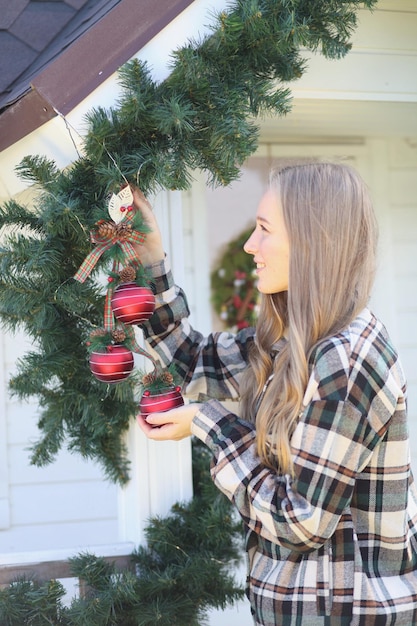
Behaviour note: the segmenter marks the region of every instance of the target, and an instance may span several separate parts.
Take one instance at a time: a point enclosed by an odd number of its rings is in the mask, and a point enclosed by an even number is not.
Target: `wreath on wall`
[[[211,275],[212,303],[216,312],[226,329],[235,332],[249,326],[253,326],[256,322],[258,307],[258,293],[256,287],[256,278],[252,256],[247,254],[243,249],[244,244],[251,234],[252,229],[245,229],[242,233],[227,244],[223,253]]]

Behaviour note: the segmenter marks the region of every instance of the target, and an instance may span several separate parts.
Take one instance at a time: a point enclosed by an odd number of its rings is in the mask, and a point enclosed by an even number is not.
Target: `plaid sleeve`
[[[309,397],[291,441],[296,478],[278,475],[261,464],[255,449],[255,427],[228,413],[219,403],[214,401],[203,405],[193,421],[193,433],[207,444],[213,452],[212,477],[216,484],[235,504],[248,527],[269,541],[297,551],[310,551],[318,548],[333,534],[342,514],[351,501],[358,475],[367,465],[383,439],[393,415],[403,407],[403,395],[401,385],[390,373],[390,368],[373,342],[361,342],[357,352],[352,352],[349,338],[343,337],[327,341],[315,355],[308,387]],[[375,483],[382,478],[375,472],[367,489],[370,496],[382,489]]]
[[[205,337],[191,326],[188,318],[189,310],[185,294],[174,282],[170,269],[166,260],[148,267],[151,274],[156,301],[156,307],[153,316],[141,326],[150,351],[154,353],[165,367],[173,364],[182,384],[184,394],[191,399],[205,400],[209,398],[228,399],[237,399],[239,395],[239,383],[241,375],[246,367],[248,349],[253,340],[254,328],[245,329],[236,334],[225,332],[211,334]]]

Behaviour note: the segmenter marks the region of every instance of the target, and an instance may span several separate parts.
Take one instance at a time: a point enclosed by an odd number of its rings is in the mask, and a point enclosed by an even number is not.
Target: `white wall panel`
[[[113,543],[113,539],[117,534],[118,527],[116,519],[95,520],[81,521],[54,522],[38,524],[14,525],[8,532],[6,537],[0,532],[0,564],[11,562],[15,553],[26,553],[24,561],[35,551],[43,550],[48,551],[54,551],[61,548],[71,549],[74,553],[85,552],[88,546],[104,545]],[[50,560],[51,556],[45,555],[45,560]]]
[[[401,206],[410,206],[413,201],[417,199],[417,185],[416,166],[410,165],[411,166],[395,169],[391,169],[390,176],[390,202],[394,207]],[[416,115],[417,113],[417,106],[416,108]]]
[[[415,2],[409,6],[407,10],[402,11],[400,5],[402,0],[396,0],[396,9],[393,11],[393,6],[389,7],[384,0],[379,1],[374,11],[362,9],[358,12],[359,27],[353,35],[352,42],[354,50],[369,51],[382,51],[386,54],[411,53],[417,52],[417,6]]]
[[[327,60],[311,54],[305,54],[308,61],[308,70],[300,80],[295,83],[292,89],[294,95],[298,98],[331,98],[357,100],[378,100],[412,102],[417,102],[417,55],[411,54],[400,54],[389,56],[383,52],[372,54],[353,51],[341,60]]]
[[[413,468],[417,474],[417,301],[417,143],[408,139],[390,141],[389,158],[389,195],[391,210],[392,238],[394,252],[394,283],[391,290],[391,296],[395,307],[397,323],[398,346],[408,383],[408,402]]]
[[[328,60],[317,54],[307,53],[308,69],[302,77],[290,86],[296,98],[320,98],[361,100],[417,102],[417,6],[415,2],[407,3],[398,2],[394,4],[380,0],[372,13],[365,9],[358,12],[358,27],[352,38],[352,50],[341,60]]]
[[[58,454],[54,463],[43,467],[38,467],[30,464],[30,454],[27,449],[28,441],[22,445],[9,445],[10,484],[15,485],[36,485],[51,483],[59,483],[63,485],[83,481],[103,481],[102,468],[96,463],[84,460],[77,454],[72,454],[66,450],[61,450]]]
[[[12,523],[17,526],[28,522],[32,524],[72,522],[77,522],[90,520],[115,519],[114,512],[115,488],[109,485],[106,490],[96,481],[83,481],[82,486],[78,483],[53,483],[33,485],[21,485],[12,487],[13,496],[12,513]]]

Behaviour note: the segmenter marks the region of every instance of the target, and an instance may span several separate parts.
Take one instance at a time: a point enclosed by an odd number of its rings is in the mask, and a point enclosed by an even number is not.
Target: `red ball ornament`
[[[111,302],[113,312],[116,318],[123,323],[128,325],[139,324],[149,319],[153,313],[155,308],[155,297],[151,290],[146,287],[139,286],[134,282],[127,282],[119,285],[115,290],[112,297]]]
[[[159,412],[163,412],[184,405],[184,401],[181,392],[181,388],[177,386],[177,387],[170,388],[162,391],[154,392],[147,390],[144,392],[139,405],[141,416],[145,419],[150,413]]]
[[[117,383],[129,376],[134,366],[134,359],[133,354],[127,347],[120,345],[115,345],[107,348],[106,352],[92,352],[90,358],[90,369],[94,376],[100,381],[108,383]]]

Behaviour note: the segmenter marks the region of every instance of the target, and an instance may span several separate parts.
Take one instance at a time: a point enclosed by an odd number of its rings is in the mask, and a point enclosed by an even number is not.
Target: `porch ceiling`
[[[417,138],[417,102],[365,101],[343,100],[294,99],[292,110],[286,117],[268,118],[261,122],[261,137],[262,141],[287,142],[311,140],[327,142],[345,140],[350,142],[359,141],[364,137],[390,137]]]

